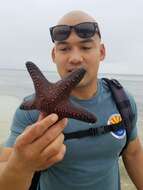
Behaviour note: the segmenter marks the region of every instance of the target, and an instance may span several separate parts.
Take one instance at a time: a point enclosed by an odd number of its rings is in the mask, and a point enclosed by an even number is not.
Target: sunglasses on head
[[[69,36],[72,30],[74,30],[75,33],[81,38],[89,38],[95,35],[96,32],[99,36],[101,39],[101,36],[98,25],[96,22],[84,22],[74,25],[57,25],[50,28],[50,34],[53,42],[58,41],[62,41],[66,40]]]

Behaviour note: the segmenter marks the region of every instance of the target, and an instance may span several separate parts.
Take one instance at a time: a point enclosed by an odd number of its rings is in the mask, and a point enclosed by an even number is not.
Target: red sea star
[[[56,113],[59,117],[59,119],[66,118],[64,117],[71,118],[83,121],[90,123],[95,123],[96,121],[96,116],[91,113],[80,107],[75,106],[70,102],[69,97],[72,90],[81,80],[86,72],[84,68],[80,68],[74,71],[64,78],[55,83],[52,83],[47,80],[40,70],[35,64],[31,62],[27,62],[26,65],[28,71],[33,81],[36,93],[34,98],[30,100],[26,101],[25,101],[21,104],[20,109],[28,110],[35,109],[39,110],[42,112],[46,112],[47,116],[48,115],[52,113]]]

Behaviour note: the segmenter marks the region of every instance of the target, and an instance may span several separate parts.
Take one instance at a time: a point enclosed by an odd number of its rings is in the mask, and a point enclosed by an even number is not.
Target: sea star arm
[[[84,121],[90,123],[95,123],[97,120],[94,114],[91,113],[84,109],[80,106],[77,107],[72,104],[73,103],[67,102],[66,104],[62,103],[58,105],[55,109],[55,111],[59,116],[60,114],[62,118],[67,117],[67,118],[71,118]]]
[[[86,72],[87,71],[83,68],[81,68],[79,69],[74,71],[61,80],[56,83],[57,87],[58,85],[61,90],[61,94],[63,92],[66,92],[66,94],[70,94],[70,93],[75,86],[81,81]]]
[[[40,89],[44,88],[42,87],[47,87],[48,85],[52,85],[51,84],[45,77],[37,66],[31,62],[27,62],[26,65],[28,71],[31,77],[35,88],[36,94],[38,94],[42,91]]]

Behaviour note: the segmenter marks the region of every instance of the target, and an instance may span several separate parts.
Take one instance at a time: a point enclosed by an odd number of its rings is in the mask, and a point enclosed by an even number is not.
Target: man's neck
[[[93,85],[89,87],[87,86],[86,88],[85,86],[81,87],[77,87],[72,91],[71,95],[78,98],[79,99],[84,100],[89,99],[96,95],[97,91],[97,81],[96,84]]]

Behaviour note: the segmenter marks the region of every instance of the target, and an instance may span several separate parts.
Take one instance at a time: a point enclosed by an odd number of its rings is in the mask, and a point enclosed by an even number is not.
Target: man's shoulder
[[[23,98],[24,102],[26,100],[30,100],[34,98],[35,97],[35,93],[28,95]]]
[[[37,110],[24,110],[20,109],[20,107],[19,105],[15,113],[15,118],[16,118],[27,121],[29,124],[37,121],[39,115],[39,111]],[[23,98],[23,102],[24,101],[30,100],[34,98],[35,94],[31,94],[26,96]]]
[[[128,99],[131,105],[131,108],[134,114],[137,114],[137,110],[136,103],[135,99],[132,93],[128,91],[127,87],[126,87],[122,84],[123,83],[119,81],[121,80],[112,79],[115,80],[120,83],[116,85],[121,85],[123,88],[123,90],[127,96]],[[109,92],[109,90],[111,94],[111,88],[109,88],[109,83],[107,83],[107,81],[103,78],[100,79],[100,84],[102,87],[103,90],[104,88],[104,92]],[[117,98],[121,99],[120,98],[120,92]]]
[[[124,89],[130,102],[132,110],[135,115],[137,115],[137,107],[135,98],[131,92],[130,92],[126,89]]]

